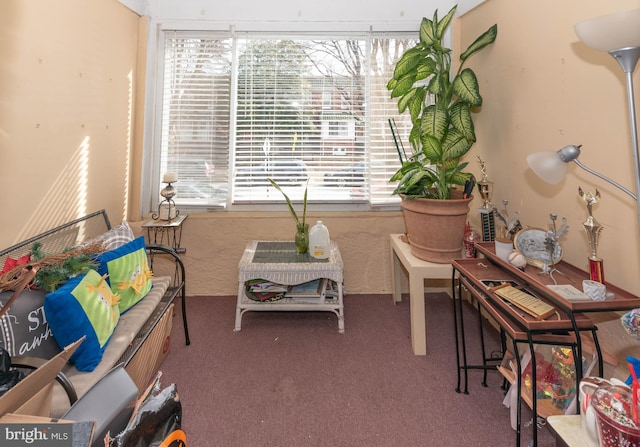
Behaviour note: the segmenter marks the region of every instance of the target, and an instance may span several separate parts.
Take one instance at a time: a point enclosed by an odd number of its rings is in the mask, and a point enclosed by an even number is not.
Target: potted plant
[[[297,230],[295,236],[295,240],[296,250],[298,254],[302,254],[307,253],[309,241],[309,226],[306,222],[307,206],[308,179],[305,188],[303,200],[303,211],[301,220],[299,217],[293,206],[292,202],[288,196],[272,178],[268,178],[268,180],[274,188],[282,194],[295,221]]]
[[[455,185],[464,185],[473,175],[463,171],[468,163],[462,159],[476,141],[472,113],[483,104],[476,75],[471,68],[462,68],[470,56],[495,41],[497,34],[497,24],[492,26],[475,40],[460,56],[460,62],[454,74],[451,59],[452,50],[444,45],[443,38],[458,6],[454,6],[440,21],[436,10],[432,19],[422,18],[419,42],[402,55],[396,65],[393,78],[386,84],[392,98],[398,98],[398,109],[400,113],[409,112],[412,124],[409,139],[413,152],[409,157],[404,158],[398,150],[401,166],[390,180],[399,183],[393,194],[401,194],[408,236],[414,255],[432,262],[447,262],[460,254],[464,229],[471,197],[462,198],[462,192],[454,189]],[[439,224],[412,223],[415,208],[422,209],[423,204],[429,207],[447,208],[444,221]],[[423,235],[436,240],[433,248],[426,246],[430,242],[420,240]],[[450,228],[456,233],[446,242],[444,232]],[[412,232],[413,226],[419,229],[418,233]],[[458,210],[447,210],[451,206]]]

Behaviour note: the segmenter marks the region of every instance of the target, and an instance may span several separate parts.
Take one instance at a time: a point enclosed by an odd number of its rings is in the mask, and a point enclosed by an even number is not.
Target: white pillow
[[[104,233],[96,237],[82,243],[79,247],[84,247],[92,243],[102,241],[104,245],[105,250],[113,250],[135,239],[132,229],[126,221],[123,222]]]

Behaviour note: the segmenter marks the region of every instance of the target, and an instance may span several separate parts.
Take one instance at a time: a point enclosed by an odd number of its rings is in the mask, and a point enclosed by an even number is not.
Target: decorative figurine
[[[552,213],[549,215],[552,222],[551,229],[546,231],[544,245],[546,247],[548,256],[548,262],[543,265],[541,273],[548,273],[556,285],[557,283],[553,277],[553,273],[556,272],[565,276],[567,276],[555,267],[557,257],[557,253],[560,249],[559,239],[568,233],[569,228],[566,217],[562,217],[562,223],[559,229],[556,225],[557,214]]]
[[[495,208],[491,203],[491,198],[493,187],[493,182],[488,180],[487,175],[485,161],[479,156],[477,156],[480,166],[482,179],[477,184],[480,196],[483,200],[483,206],[478,210],[481,215],[483,239],[482,240],[486,242],[495,240],[495,223],[494,214]]]
[[[580,196],[586,204],[589,215],[583,225],[587,233],[591,248],[591,254],[589,257],[590,275],[590,279],[604,284],[604,279],[603,260],[597,256],[597,247],[600,235],[603,229],[603,228],[592,215],[592,206],[600,201],[601,196],[597,188],[594,195],[591,191],[584,192],[580,186],[578,190]]]
[[[483,159],[479,156],[477,156],[478,161],[480,165],[482,179],[478,183],[479,192],[484,202],[483,205],[483,209],[487,210],[491,210],[494,208],[491,202],[491,198],[493,187],[493,182],[488,180],[486,169],[486,165]]]
[[[502,202],[504,209],[502,213],[494,208],[495,216],[503,223],[504,227],[502,237],[509,240],[514,240],[516,234],[521,230],[522,230],[522,226],[519,220],[519,212],[515,211],[513,219],[510,218],[507,208],[508,200],[502,200]]]

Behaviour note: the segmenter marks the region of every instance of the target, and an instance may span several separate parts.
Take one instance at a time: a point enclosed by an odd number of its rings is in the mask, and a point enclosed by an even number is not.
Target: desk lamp
[[[553,184],[558,183],[565,177],[568,162],[573,161],[584,170],[606,181],[632,197],[637,203],[637,194],[640,189],[640,168],[633,80],[633,73],[640,56],[640,9],[635,9],[602,16],[577,23],[574,28],[577,35],[583,43],[595,49],[606,51],[617,61],[622,68],[626,76],[628,106],[630,122],[635,174],[636,194],[612,180],[583,165],[577,159],[580,153],[580,146],[567,146],[556,152],[530,154],[526,159],[534,172],[544,180]],[[638,223],[640,226],[640,206],[638,206]]]
[[[533,153],[527,156],[527,162],[536,175],[546,182],[552,184],[556,184],[562,181],[566,175],[568,163],[573,162],[582,169],[596,176],[620,189],[636,201],[638,196],[627,188],[598,172],[586,166],[578,160],[580,153],[581,145],[568,145],[555,152],[550,151]]]

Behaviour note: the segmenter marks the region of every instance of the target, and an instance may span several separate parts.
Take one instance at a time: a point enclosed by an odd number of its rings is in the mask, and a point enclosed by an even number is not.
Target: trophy
[[[589,215],[583,225],[587,233],[591,248],[591,254],[589,257],[590,279],[604,284],[604,279],[603,260],[597,256],[597,248],[599,237],[603,229],[603,228],[592,215],[592,206],[600,201],[601,196],[597,188],[594,195],[591,191],[584,192],[580,186],[578,189],[580,196],[586,204]]]
[[[491,197],[493,190],[493,182],[488,180],[486,170],[486,166],[484,160],[479,156],[477,156],[480,165],[482,178],[477,184],[480,195],[483,201],[483,206],[478,210],[481,215],[482,223],[483,241],[495,241],[495,221],[494,212],[495,208],[491,202]]]

